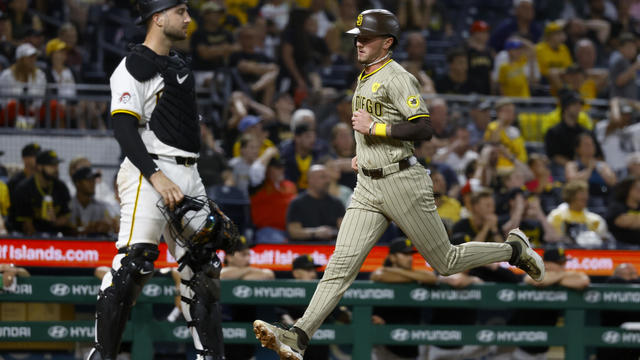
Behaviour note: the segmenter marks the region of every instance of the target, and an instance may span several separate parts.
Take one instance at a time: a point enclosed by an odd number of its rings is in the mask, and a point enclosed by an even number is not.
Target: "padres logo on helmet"
[[[346,33],[358,36],[358,35],[367,36],[384,36],[386,35],[394,37],[396,43],[397,43],[400,30],[400,26],[397,17],[392,13],[384,9],[372,9],[364,11],[358,15],[356,22],[356,27],[346,32]]]

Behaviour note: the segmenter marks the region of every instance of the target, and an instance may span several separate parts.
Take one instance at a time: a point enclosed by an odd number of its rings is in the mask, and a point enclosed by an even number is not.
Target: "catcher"
[[[219,300],[220,296],[220,280],[221,262],[216,253],[217,248],[232,253],[240,242],[240,237],[234,224],[217,206],[213,201],[203,196],[196,197],[184,196],[183,201],[172,210],[165,206],[161,198],[156,206],[168,224],[164,233],[170,251],[176,257],[181,280],[180,291],[182,312],[190,329],[198,355],[196,360],[224,360],[224,353]],[[103,284],[98,296],[96,319],[96,344],[88,356],[88,360],[116,360],[123,332],[131,310],[145,283],[151,278],[154,267],[153,262],[159,254],[156,244],[134,244],[120,251],[114,260],[114,267],[103,277]]]

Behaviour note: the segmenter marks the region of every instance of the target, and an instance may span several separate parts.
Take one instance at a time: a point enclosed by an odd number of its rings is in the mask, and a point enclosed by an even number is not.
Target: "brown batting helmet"
[[[400,33],[400,26],[397,17],[392,13],[384,9],[373,9],[364,11],[358,15],[356,22],[356,27],[346,32],[349,34],[367,36],[384,36],[386,35],[394,37],[396,44]]]

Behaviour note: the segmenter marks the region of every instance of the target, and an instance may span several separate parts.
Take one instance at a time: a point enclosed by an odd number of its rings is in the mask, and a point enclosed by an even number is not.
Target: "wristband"
[[[386,124],[376,123],[373,130],[374,134],[374,135],[379,136],[386,137],[387,135],[387,131],[386,133],[387,126]]]
[[[376,124],[373,120],[370,124],[368,133],[370,134],[368,135],[374,135],[373,129]]]

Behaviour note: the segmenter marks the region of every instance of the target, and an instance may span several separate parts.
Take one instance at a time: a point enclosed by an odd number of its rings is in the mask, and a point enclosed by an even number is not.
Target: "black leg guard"
[[[220,282],[219,278],[220,268],[220,262],[214,254],[214,260],[210,263],[200,267],[200,271],[195,272],[191,280],[182,282],[193,292],[192,298],[182,297],[183,306],[187,308],[191,319],[188,323],[188,326],[193,328],[196,332],[203,349],[199,351],[199,355],[198,359],[213,360],[224,360],[224,355],[223,338],[221,322],[222,322],[219,302],[220,294]]]
[[[153,263],[159,255],[157,245],[143,243],[133,245],[128,248],[125,256],[121,261],[121,267],[116,271],[112,271],[112,285],[99,292],[96,308],[96,337],[97,341],[95,353],[99,352],[101,357],[96,358],[97,354],[89,357],[90,360],[114,360],[117,356],[124,329],[132,308],[144,285],[153,275]]]

